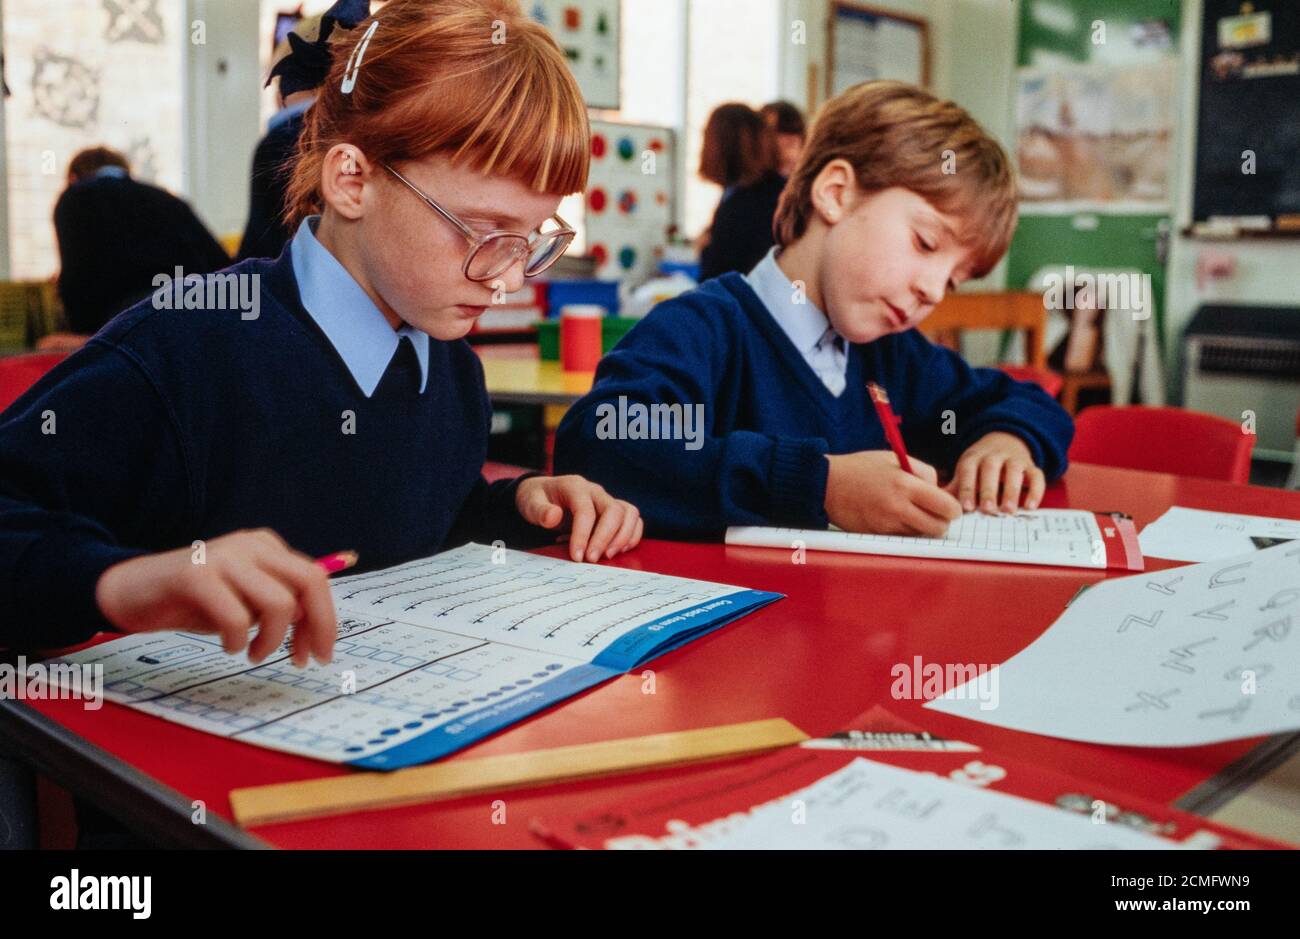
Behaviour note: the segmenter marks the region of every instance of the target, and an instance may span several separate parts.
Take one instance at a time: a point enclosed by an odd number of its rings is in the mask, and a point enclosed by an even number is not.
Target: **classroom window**
[[[689,20],[687,58],[689,79],[686,99],[686,129],[681,157],[685,161],[684,214],[685,233],[693,238],[709,226],[721,193],[720,188],[699,178],[698,169],[704,127],[712,110],[724,102],[739,101],[758,108],[778,97],[780,61],[778,45],[783,35],[779,0],[693,0],[689,4]]]
[[[4,0],[4,77],[11,93],[5,104],[5,140],[8,186],[11,278],[44,279],[57,271],[59,262],[52,217],[54,206],[65,186],[68,162],[81,149],[102,144],[125,153],[137,178],[174,191],[180,188],[182,169],[182,71],[185,40],[181,4],[159,0],[122,4],[93,0]]]

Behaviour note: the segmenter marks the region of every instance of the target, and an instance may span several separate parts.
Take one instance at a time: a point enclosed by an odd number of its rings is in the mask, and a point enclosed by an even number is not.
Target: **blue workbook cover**
[[[396,567],[336,579],[331,586],[340,626],[332,663],[299,669],[290,662],[290,636],[276,653],[258,665],[223,652],[219,636],[177,632],[136,634],[91,647],[59,661],[102,667],[104,698],[208,733],[327,761],[386,771],[421,764],[460,750],[547,707],[635,668],[782,597],[776,593],[615,567],[580,564],[548,556],[472,544]]]

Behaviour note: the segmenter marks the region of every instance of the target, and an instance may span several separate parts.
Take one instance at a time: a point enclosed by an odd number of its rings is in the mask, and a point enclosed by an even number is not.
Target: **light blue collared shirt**
[[[365,396],[372,396],[397,351],[402,337],[408,337],[412,342],[421,370],[420,394],[424,392],[428,379],[429,335],[406,324],[396,330],[348,271],[315,237],[314,230],[320,216],[311,216],[302,222],[290,245],[292,265],[303,305],[337,351]]]
[[[309,98],[280,109],[268,119],[267,128],[268,132],[296,115],[304,112],[316,102],[316,96]]]
[[[803,302],[797,304],[795,287],[776,262],[777,248],[773,248],[746,277],[747,282],[818,377],[834,396],[842,394],[847,383],[847,343],[832,328],[826,315],[802,293]]]

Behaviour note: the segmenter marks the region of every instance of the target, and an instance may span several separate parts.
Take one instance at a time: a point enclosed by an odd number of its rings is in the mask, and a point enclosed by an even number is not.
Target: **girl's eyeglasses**
[[[475,232],[451,212],[440,205],[388,164],[384,163],[386,169],[464,236],[471,246],[463,265],[464,277],[475,282],[487,282],[499,277],[522,259],[525,264],[524,277],[532,277],[542,273],[554,264],[563,254],[575,237],[575,232],[556,214],[543,224],[553,226],[546,230],[539,230],[528,236],[515,232],[498,230],[482,235]]]

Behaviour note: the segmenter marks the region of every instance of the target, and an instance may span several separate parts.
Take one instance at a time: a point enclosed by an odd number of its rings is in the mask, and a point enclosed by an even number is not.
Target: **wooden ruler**
[[[236,821],[248,827],[449,799],[471,794],[542,785],[760,752],[797,744],[809,738],[783,718],[765,720],[434,764],[389,772],[358,772],[349,775],[231,790],[231,801]]]

